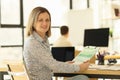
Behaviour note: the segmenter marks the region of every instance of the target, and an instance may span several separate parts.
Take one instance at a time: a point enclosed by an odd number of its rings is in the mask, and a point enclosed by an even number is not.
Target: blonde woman
[[[87,70],[89,65],[89,61],[86,62],[81,64],[75,64],[67,62],[61,62],[54,59],[51,53],[49,44],[48,39],[48,38],[51,34],[51,17],[49,12],[46,8],[42,7],[37,7],[33,9],[29,17],[29,19],[27,27],[27,38],[24,47],[24,51],[23,55],[27,72],[30,80],[51,80],[54,72],[65,72],[69,73],[74,72],[83,71]],[[88,80],[88,77],[81,75],[80,74],[79,80]],[[73,80],[73,78],[69,78],[71,79]]]

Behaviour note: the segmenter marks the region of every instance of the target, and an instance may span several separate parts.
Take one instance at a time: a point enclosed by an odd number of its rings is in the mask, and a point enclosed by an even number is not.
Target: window
[[[20,7],[19,0],[1,0],[1,24],[16,24],[14,25],[19,24],[20,24]]]

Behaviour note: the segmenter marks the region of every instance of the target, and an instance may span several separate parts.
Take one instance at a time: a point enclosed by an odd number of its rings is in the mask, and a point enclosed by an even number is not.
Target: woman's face
[[[46,33],[49,29],[50,25],[50,17],[48,13],[46,12],[39,14],[37,21],[35,24],[35,29],[38,34],[42,36],[45,36]]]

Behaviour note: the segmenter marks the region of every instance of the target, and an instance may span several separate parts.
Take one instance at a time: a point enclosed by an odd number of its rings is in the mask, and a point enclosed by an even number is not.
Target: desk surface
[[[120,69],[119,71],[115,70],[97,70],[93,69],[89,69],[83,72],[69,73],[54,73],[54,76],[60,76],[69,77],[81,74],[86,75],[90,78],[103,78],[116,79],[120,79]]]
[[[0,64],[0,72],[3,72],[6,71],[4,72],[8,71],[8,68],[6,64]]]
[[[15,74],[17,75],[13,75],[12,78],[15,80],[28,80],[27,74],[25,72],[23,63],[18,63],[14,64],[13,63],[9,64],[9,65],[11,69],[11,73]],[[7,64],[0,64],[0,73],[2,74],[1,77],[3,79],[0,79],[1,80],[3,80],[4,73],[5,74],[7,74],[8,70],[9,70]]]
[[[117,55],[109,55],[105,56],[104,60],[105,58],[106,60],[109,59],[120,59],[120,54],[115,54]]]

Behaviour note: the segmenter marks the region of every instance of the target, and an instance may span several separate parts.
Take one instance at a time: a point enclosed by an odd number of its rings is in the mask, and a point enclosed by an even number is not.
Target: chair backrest
[[[73,60],[75,52],[75,48],[73,47],[52,47],[51,50],[53,56],[56,60],[64,62]]]

